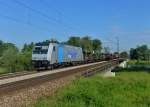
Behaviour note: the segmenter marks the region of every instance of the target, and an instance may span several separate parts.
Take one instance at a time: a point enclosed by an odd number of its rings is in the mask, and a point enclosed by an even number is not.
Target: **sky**
[[[146,44],[150,47],[150,0],[0,0],[0,39],[6,42],[10,42],[15,43],[18,47],[22,47],[24,43],[37,42],[53,38],[59,41],[66,41],[69,37],[74,36],[78,36],[82,37],[87,35],[92,37],[93,39],[96,38],[100,39],[103,43],[103,46],[107,46],[111,48],[114,52],[117,48],[116,42],[116,38],[119,38],[120,46],[120,51],[128,50],[132,47],[136,47],[138,45]]]

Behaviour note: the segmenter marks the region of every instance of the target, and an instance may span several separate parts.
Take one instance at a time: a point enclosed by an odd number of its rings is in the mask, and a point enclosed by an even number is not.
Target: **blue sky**
[[[109,46],[112,50],[116,50],[115,41],[116,43],[116,37],[119,37],[120,41],[120,50],[127,50],[131,47],[134,47],[141,44],[146,44],[150,46],[150,8],[149,3],[150,5],[150,0],[0,0],[0,39],[7,42],[11,42],[15,43],[19,48],[25,43],[35,42],[44,40],[54,38],[60,41],[64,41],[68,39],[68,37],[73,36],[79,36],[81,37],[87,35],[91,36],[93,38],[97,38],[103,41],[104,46]]]

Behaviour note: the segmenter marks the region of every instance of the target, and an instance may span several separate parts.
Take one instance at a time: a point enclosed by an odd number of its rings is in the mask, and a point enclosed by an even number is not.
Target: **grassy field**
[[[88,78],[82,78],[73,82],[71,85],[65,87],[61,90],[58,91],[54,97],[40,98],[34,106],[35,107],[150,107],[150,73],[146,72],[122,72],[117,74],[115,78],[103,78],[99,76],[96,76]]]

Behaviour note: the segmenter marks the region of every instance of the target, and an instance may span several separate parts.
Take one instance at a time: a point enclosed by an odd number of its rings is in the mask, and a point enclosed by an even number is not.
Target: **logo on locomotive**
[[[76,58],[77,54],[77,53],[73,51],[69,51],[71,52],[68,52],[68,58]]]

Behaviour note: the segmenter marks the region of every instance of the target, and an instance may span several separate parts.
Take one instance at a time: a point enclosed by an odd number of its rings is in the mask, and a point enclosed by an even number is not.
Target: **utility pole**
[[[118,57],[117,59],[119,60],[117,61],[119,65],[120,52],[118,51],[120,51],[119,47],[120,49],[119,44],[120,46],[119,41],[119,37],[116,37],[116,43],[117,47]]]
[[[120,52],[120,42],[119,37],[116,37],[117,45],[117,51],[119,55]]]

